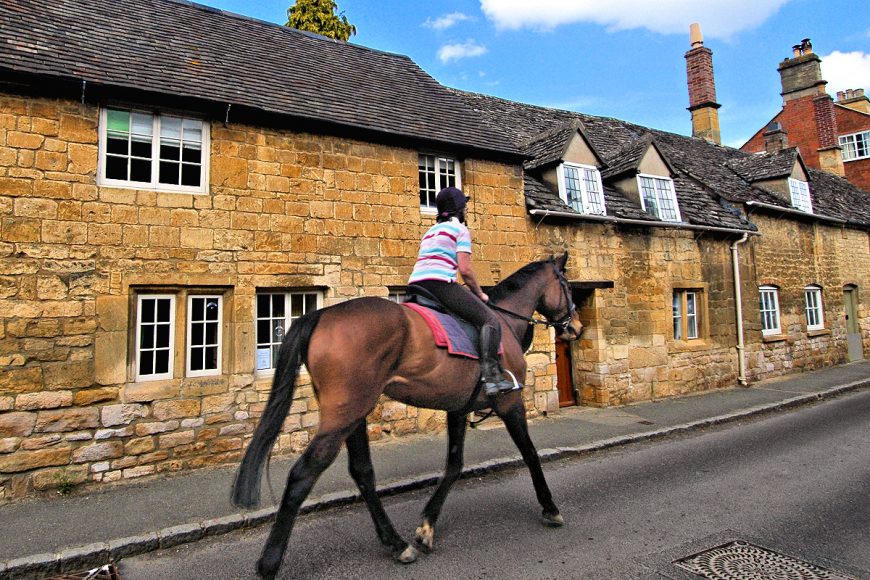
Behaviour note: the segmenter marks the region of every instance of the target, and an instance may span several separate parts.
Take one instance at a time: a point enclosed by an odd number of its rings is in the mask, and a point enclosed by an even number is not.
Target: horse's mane
[[[523,267],[498,284],[487,292],[491,301],[498,301],[505,298],[521,288],[547,264],[550,260],[540,260],[542,261],[533,262]]]

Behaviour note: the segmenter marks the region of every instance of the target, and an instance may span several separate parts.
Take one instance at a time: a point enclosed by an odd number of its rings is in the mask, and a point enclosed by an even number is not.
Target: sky
[[[649,127],[686,135],[691,134],[684,54],[689,48],[689,25],[694,22],[700,23],[706,47],[712,50],[722,142],[738,148],[781,109],[781,86],[777,66],[803,38],[810,38],[815,52],[822,58],[822,73],[832,98],[840,90],[862,88],[870,95],[870,1],[833,2],[829,0],[384,0],[337,0],[339,9],[358,30],[349,42],[384,51],[407,55],[429,74],[446,86],[521,102],[620,119]],[[205,5],[284,25],[291,0],[198,0]]]

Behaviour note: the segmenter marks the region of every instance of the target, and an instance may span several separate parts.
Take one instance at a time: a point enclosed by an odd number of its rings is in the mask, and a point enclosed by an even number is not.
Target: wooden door
[[[559,395],[559,407],[574,406],[576,403],[573,381],[571,355],[571,347],[569,342],[556,339],[555,344],[557,375],[557,384]]]
[[[848,358],[850,362],[861,360],[863,359],[863,349],[862,338],[858,321],[857,312],[857,288],[851,285],[844,287],[844,302],[847,336]]]

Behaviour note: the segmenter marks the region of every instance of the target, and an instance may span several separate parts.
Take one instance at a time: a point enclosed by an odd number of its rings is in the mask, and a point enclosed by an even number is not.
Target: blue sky
[[[445,85],[523,102],[613,117],[681,134],[691,133],[684,55],[689,48],[689,24],[700,22],[706,47],[712,49],[723,144],[739,146],[781,109],[778,63],[791,55],[791,46],[808,37],[821,58],[829,94],[848,88],[863,88],[870,94],[870,1],[858,0],[842,3],[818,0],[453,0],[421,2],[414,0],[338,0],[338,6],[358,29],[351,42],[376,49],[408,55],[438,81]],[[286,10],[294,0],[200,0],[205,4],[271,22],[286,23]]]

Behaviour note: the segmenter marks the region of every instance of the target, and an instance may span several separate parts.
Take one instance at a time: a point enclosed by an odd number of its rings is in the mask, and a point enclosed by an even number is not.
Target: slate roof
[[[19,73],[86,82],[91,86],[116,87],[216,102],[240,107],[390,135],[516,156],[516,147],[494,127],[483,128],[464,102],[428,75],[408,57],[338,41],[181,0],[4,0],[0,5],[0,76]]]
[[[732,148],[711,144],[703,140],[652,129],[615,119],[519,103],[481,94],[455,91],[490,124],[500,127],[521,147],[555,127],[580,121],[590,142],[608,164],[602,171],[603,176],[613,176],[639,163],[638,155],[652,142],[675,172],[674,182],[683,223],[752,231],[758,230],[739,210],[748,201],[794,210],[786,201],[774,193],[752,185],[749,176],[780,175],[787,164],[790,174],[797,153],[787,151],[764,160]],[[831,217],[859,227],[870,227],[870,195],[840,177],[815,170],[808,170],[815,216],[807,215],[808,219]],[[526,171],[526,198],[534,202],[529,208],[580,214],[563,203],[556,192],[540,181],[531,171]],[[642,210],[639,205],[605,184],[605,199],[609,216],[631,219],[658,220]]]
[[[581,122],[577,119],[535,136],[529,141],[519,145],[520,150],[532,158],[524,163],[525,169],[533,169],[559,162],[562,158],[573,139],[579,134],[589,141]],[[603,162],[593,147],[593,153]]]
[[[781,178],[785,178],[791,175],[795,164],[800,158],[796,148],[787,148],[774,153],[755,154],[729,159],[725,164],[747,181],[751,183],[763,180]]]

